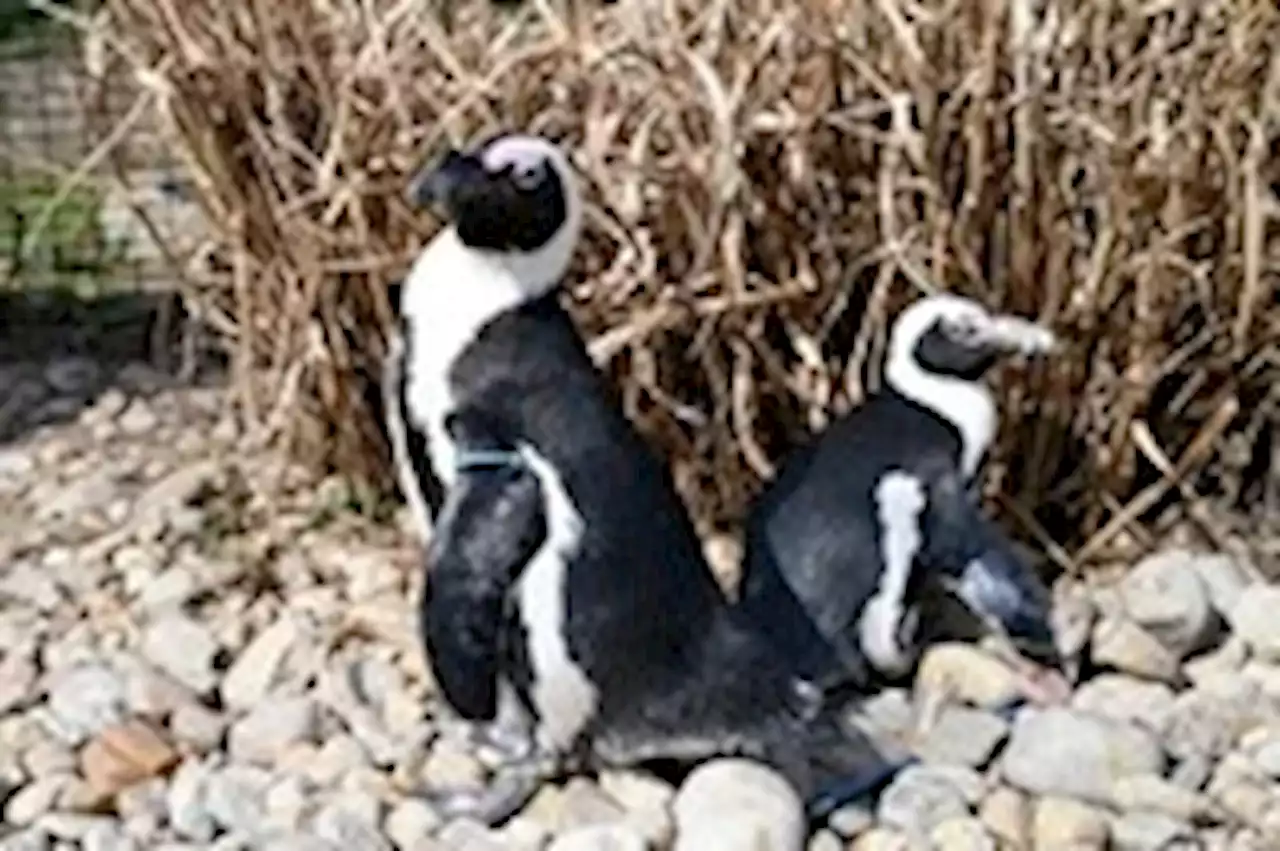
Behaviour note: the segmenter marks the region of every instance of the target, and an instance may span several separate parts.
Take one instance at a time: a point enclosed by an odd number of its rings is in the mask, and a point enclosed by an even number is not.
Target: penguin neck
[[[994,397],[985,383],[931,372],[925,369],[911,356],[891,358],[886,366],[885,377],[887,385],[899,395],[924,408],[950,425],[960,436],[961,447],[960,466],[966,481],[973,479],[994,438],[997,424],[997,412]]]
[[[559,282],[549,264],[536,254],[524,255],[477,250],[462,243],[455,228],[451,226],[441,231],[415,261],[403,286],[401,309],[403,320],[411,331],[414,361],[417,367],[445,373],[482,330],[500,316],[554,293]]]

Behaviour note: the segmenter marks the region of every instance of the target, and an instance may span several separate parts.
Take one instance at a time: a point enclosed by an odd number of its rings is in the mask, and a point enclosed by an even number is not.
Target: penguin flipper
[[[926,520],[929,532],[923,558],[937,574],[947,576],[956,596],[979,617],[1000,629],[1033,656],[1053,663],[1056,653],[1049,617],[1050,600],[1047,588],[1032,568],[1016,551],[1011,541],[996,524],[983,514],[972,495],[952,478],[943,478],[931,488]]]
[[[461,476],[447,498],[428,552],[427,579],[421,605],[421,630],[432,672],[447,702],[463,719],[490,722],[497,714],[499,669],[501,665],[506,599],[511,588],[546,536],[541,490],[535,476],[525,468],[505,467],[473,472]]]

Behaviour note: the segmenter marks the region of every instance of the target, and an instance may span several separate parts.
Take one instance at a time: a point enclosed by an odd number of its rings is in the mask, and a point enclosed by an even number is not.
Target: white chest
[[[538,715],[537,736],[542,747],[559,752],[571,746],[594,716],[600,700],[597,689],[571,655],[566,636],[568,561],[577,553],[584,523],[554,468],[533,449],[524,446],[522,454],[541,484],[548,536],[520,578],[516,591],[519,615],[526,632],[532,676],[531,698]]]
[[[402,309],[410,334],[405,370],[406,406],[410,424],[424,432],[428,454],[446,492],[455,483],[456,449],[445,428],[445,421],[456,405],[450,376],[454,365],[489,322],[520,305],[528,295],[502,264],[462,245],[452,229],[444,230],[416,261],[403,287]]]

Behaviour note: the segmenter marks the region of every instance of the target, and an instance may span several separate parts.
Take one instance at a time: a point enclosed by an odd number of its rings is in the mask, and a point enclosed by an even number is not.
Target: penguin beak
[[[438,205],[449,211],[456,207],[458,199],[484,175],[482,165],[473,157],[462,154],[455,150],[450,150],[438,165],[425,169],[411,180],[406,192],[409,201],[416,206],[423,207]]]
[[[969,562],[953,584],[953,593],[990,626],[1003,633],[1018,650],[1035,661],[1055,667],[1060,665],[1061,660],[1049,615],[1049,594],[1029,569],[1002,552],[992,550]]]
[[[983,330],[980,342],[997,352],[1030,356],[1050,354],[1058,350],[1059,342],[1053,333],[1044,326],[1017,316],[1009,315],[998,315],[992,317]]]

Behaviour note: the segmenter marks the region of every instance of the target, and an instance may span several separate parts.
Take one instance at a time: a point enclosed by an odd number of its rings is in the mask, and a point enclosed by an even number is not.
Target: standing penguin
[[[453,152],[410,187],[414,200],[439,206],[448,223],[415,262],[402,288],[403,348],[387,375],[399,379],[399,468],[414,488],[420,471],[430,470],[440,483],[441,502],[422,507],[434,523],[421,619],[429,660],[446,702],[467,719],[490,723],[499,713],[503,688],[514,694],[532,729],[529,752],[516,754],[484,793],[450,793],[444,809],[494,823],[516,811],[544,778],[582,764],[629,765],[657,760],[696,761],[719,754],[741,754],[770,762],[805,795],[827,780],[883,765],[880,755],[794,674],[784,658],[727,603],[704,560],[694,531],[665,469],[627,420],[556,295],[575,249],[582,213],[572,171],[559,148],[536,137],[504,134],[465,153]],[[412,457],[411,433],[429,462]]]
[[[1032,657],[1054,659],[1046,590],[1000,530],[981,513],[971,482],[997,430],[997,405],[983,378],[1002,355],[1045,353],[1054,347],[1054,337],[1040,326],[1015,317],[993,315],[974,301],[945,293],[917,301],[902,313],[891,330],[885,373],[885,389],[789,456],[749,513],[739,603],[812,682],[860,687],[908,674],[920,650],[925,608],[947,598],[936,593],[943,586],[986,625],[1004,633]]]

